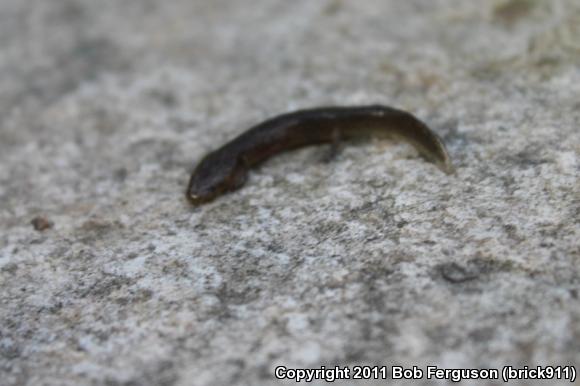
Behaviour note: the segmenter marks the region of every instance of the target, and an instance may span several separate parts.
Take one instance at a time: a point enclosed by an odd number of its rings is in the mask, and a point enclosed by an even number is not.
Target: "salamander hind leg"
[[[330,145],[327,152],[323,155],[322,160],[323,163],[329,163],[336,159],[342,149],[341,144],[341,136],[339,128],[333,128],[331,136]]]

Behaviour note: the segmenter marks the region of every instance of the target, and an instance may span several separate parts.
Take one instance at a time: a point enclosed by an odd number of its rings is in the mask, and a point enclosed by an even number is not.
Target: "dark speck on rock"
[[[169,108],[172,107],[176,106],[176,105],[178,101],[176,97],[171,91],[159,90],[153,90],[150,92],[150,96],[155,100],[162,104],[164,106]]]
[[[451,262],[439,264],[436,269],[443,278],[447,281],[455,284],[462,283],[478,279],[485,275],[498,272],[512,270],[513,266],[511,262],[500,262],[479,256],[462,263],[456,262]]]
[[[406,226],[407,224],[408,226],[408,221],[403,220],[399,222],[395,225],[399,228],[402,228]]]
[[[123,167],[124,168],[120,168],[114,171],[114,179],[119,182],[124,182],[126,179],[128,174],[128,170],[127,169]]]
[[[532,9],[534,4],[534,0],[509,0],[503,3],[498,4],[494,10],[494,18],[499,22],[507,26],[513,24],[529,15]]]
[[[455,284],[473,280],[477,278],[481,273],[480,271],[471,267],[463,266],[454,262],[449,263],[445,263],[437,267],[442,277],[447,281]]]
[[[31,222],[32,225],[36,231],[44,231],[50,229],[54,226],[54,223],[46,217],[42,216],[36,216]]]

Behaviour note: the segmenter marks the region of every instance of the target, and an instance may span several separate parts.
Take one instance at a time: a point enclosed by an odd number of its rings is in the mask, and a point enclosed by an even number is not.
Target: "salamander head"
[[[241,186],[245,181],[246,177],[246,172],[242,165],[237,159],[225,156],[219,153],[210,153],[197,166],[191,176],[186,195],[190,202],[195,205],[199,205],[210,201],[214,199],[218,196],[228,191],[234,190]]]

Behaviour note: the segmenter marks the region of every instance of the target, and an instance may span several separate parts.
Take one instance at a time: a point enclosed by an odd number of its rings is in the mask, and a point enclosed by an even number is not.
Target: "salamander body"
[[[226,192],[235,190],[242,186],[246,180],[249,169],[272,156],[284,151],[310,145],[329,143],[361,137],[390,137],[401,138],[410,142],[428,160],[436,164],[444,173],[451,174],[454,170],[443,141],[425,124],[408,112],[385,106],[373,105],[356,107],[325,107],[295,111],[274,117],[254,126],[218,149],[206,155],[199,163],[192,173],[187,191],[187,197],[193,205],[197,205],[210,201]]]

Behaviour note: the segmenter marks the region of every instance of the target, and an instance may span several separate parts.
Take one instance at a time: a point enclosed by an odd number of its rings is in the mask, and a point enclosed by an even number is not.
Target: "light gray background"
[[[576,1],[357,0],[145,1],[0,0],[0,376],[2,385],[277,385],[271,376],[275,365],[306,367],[340,364],[470,367],[579,364],[580,354],[580,157],[580,4]],[[198,209],[191,209],[183,195],[189,172],[198,158],[262,119],[303,106],[389,104],[416,113],[444,138],[459,174],[446,177],[405,143],[366,140],[347,146],[330,162],[324,161],[328,147],[310,148],[276,157],[252,173],[246,187]],[[36,232],[29,222],[40,214],[55,222],[52,230]]]

